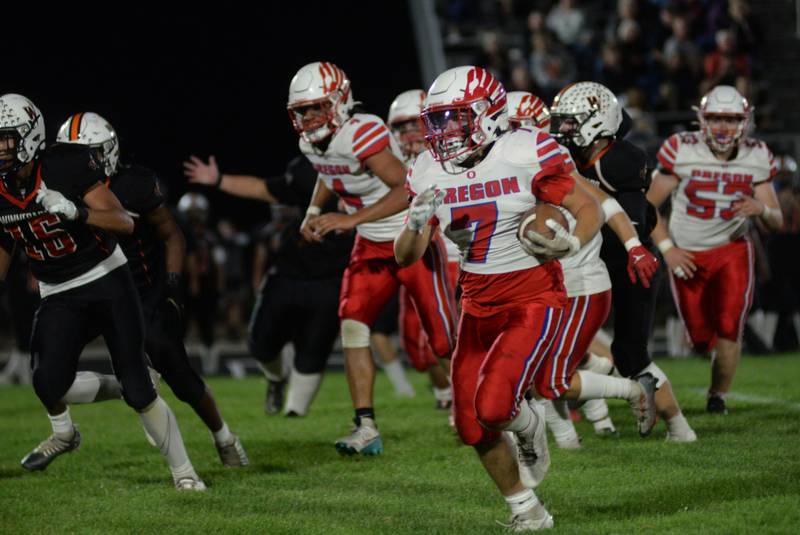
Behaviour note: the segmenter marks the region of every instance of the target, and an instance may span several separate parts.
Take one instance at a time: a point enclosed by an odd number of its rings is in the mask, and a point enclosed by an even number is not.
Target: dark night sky
[[[123,161],[132,159],[156,169],[172,193],[172,201],[185,190],[180,163],[190,154],[215,154],[224,171],[265,175],[281,173],[287,161],[297,153],[297,137],[289,122],[285,106],[289,80],[302,65],[317,60],[333,61],[349,75],[356,100],[362,100],[367,110],[385,118],[391,100],[399,92],[420,86],[421,80],[408,10],[405,2],[363,2],[319,3],[282,1],[267,3],[258,9],[200,10],[187,8],[183,14],[115,6],[113,15],[98,11],[79,13],[73,8],[59,12],[48,7],[35,24],[3,25],[4,67],[0,72],[0,93],[18,92],[32,99],[43,112],[49,140],[53,140],[59,126],[72,112],[95,111],[110,121],[120,136]],[[238,215],[248,224],[258,219],[264,206],[215,194],[210,196],[216,215]]]

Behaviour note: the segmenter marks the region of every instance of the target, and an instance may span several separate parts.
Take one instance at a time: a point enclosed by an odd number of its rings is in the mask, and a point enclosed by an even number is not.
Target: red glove
[[[628,250],[628,263],[627,268],[631,282],[635,284],[638,278],[645,288],[650,288],[650,283],[658,268],[659,260],[647,249],[641,245],[637,245]]]

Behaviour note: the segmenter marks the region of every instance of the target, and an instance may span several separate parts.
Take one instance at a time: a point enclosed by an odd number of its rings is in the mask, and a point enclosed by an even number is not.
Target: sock
[[[120,386],[115,376],[86,371],[77,372],[75,379],[63,399],[64,402],[71,404],[85,404],[109,400],[118,400],[122,398]]]
[[[187,477],[198,477],[189,459],[174,415],[169,407],[162,398],[157,397],[155,402],[146,410],[139,414],[142,423],[148,433],[155,441],[157,447],[169,465],[174,481]]]
[[[48,414],[54,435],[59,438],[66,441],[70,440],[74,435],[74,428],[69,411],[69,406],[63,413],[57,415],[52,415]]]
[[[436,401],[442,401],[446,402],[448,401],[452,401],[452,391],[451,387],[439,388],[434,386],[433,391]]]
[[[513,516],[515,516],[527,512],[537,505],[539,502],[532,489],[525,489],[524,491],[508,496],[504,497],[511,510]]]
[[[292,369],[289,380],[289,384],[284,413],[286,414],[290,412],[303,416],[307,414],[310,406],[321,385],[322,377],[322,373],[303,374],[295,369]]]
[[[505,430],[519,434],[525,434],[529,432],[533,426],[537,423],[536,416],[526,401],[523,401],[520,405],[518,414],[508,425]]]
[[[603,375],[599,375],[588,371],[578,370],[581,381],[581,390],[578,400],[615,398],[628,400],[635,395],[640,395],[638,386],[633,380]]]
[[[547,425],[553,433],[557,443],[569,442],[578,440],[578,436],[573,423],[570,417],[566,400],[545,400],[543,403],[545,407],[545,416]]]
[[[355,419],[356,425],[361,425],[361,418],[370,418],[374,423],[375,419],[375,413],[373,407],[368,407],[364,408],[359,408],[355,409]]]
[[[670,433],[679,435],[683,435],[687,434],[692,431],[691,427],[689,426],[688,422],[681,412],[680,412],[674,416],[666,421],[667,426]]]
[[[610,360],[592,353],[589,353],[589,357],[586,362],[581,365],[580,369],[603,375],[607,375],[611,374],[614,368],[613,362]]]
[[[221,446],[224,445],[228,445],[232,443],[234,439],[227,425],[224,421],[220,430],[212,432],[213,437],[216,444]]]
[[[406,376],[405,371],[399,359],[395,359],[388,363],[381,363],[383,369],[393,386],[396,393],[402,395],[406,395],[411,396],[415,395],[414,388],[409,382]]]

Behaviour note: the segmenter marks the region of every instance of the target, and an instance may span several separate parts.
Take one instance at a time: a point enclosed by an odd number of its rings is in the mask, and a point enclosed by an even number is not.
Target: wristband
[[[306,211],[306,215],[317,216],[321,214],[321,207],[312,205],[308,207]]]
[[[77,207],[77,211],[76,220],[81,223],[85,223],[88,219],[88,209],[85,207]]]
[[[218,171],[218,173],[214,187],[216,188],[220,188],[223,178],[223,173],[220,171]]]
[[[642,245],[638,237],[633,237],[629,239],[624,243],[625,250],[629,252],[630,252],[631,249],[635,247],[640,246]]]
[[[669,250],[674,247],[674,244],[671,239],[667,238],[658,243],[657,246],[659,250],[660,250],[662,254],[666,253]]]
[[[623,208],[621,206],[615,198],[611,197],[601,202],[601,207],[605,215],[606,222],[619,213],[624,212]]]

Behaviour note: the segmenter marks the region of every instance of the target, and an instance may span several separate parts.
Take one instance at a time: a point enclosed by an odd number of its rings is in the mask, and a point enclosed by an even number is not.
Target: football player
[[[320,242],[307,243],[300,235],[301,211],[282,231],[273,265],[263,279],[251,316],[248,335],[248,347],[252,356],[260,362],[268,383],[265,400],[265,413],[276,414],[283,409],[286,416],[306,416],[321,384],[325,367],[339,332],[338,309],[342,274],[347,264],[353,241],[350,233],[332,233]],[[307,207],[315,188],[317,173],[305,156],[299,156],[290,161],[284,174],[263,179],[252,175],[234,175],[221,172],[213,155],[205,162],[194,156],[184,163],[184,173],[191,183],[215,187],[228,194],[264,201],[274,206],[280,204],[303,210]],[[290,342],[294,345],[295,355],[284,406],[284,390],[286,386],[280,358],[283,347]],[[323,210],[337,211],[336,202],[332,198]]]
[[[429,344],[413,302],[405,287],[400,287],[400,331],[403,347],[415,369],[422,372],[428,370],[436,400],[436,409],[449,410],[452,404],[452,393],[448,377],[444,369],[438,362]],[[387,123],[392,133],[398,141],[403,154],[405,166],[410,166],[419,153],[425,149],[424,138],[424,128],[420,116],[426,93],[420,89],[404,91],[396,97],[390,106]],[[444,240],[447,256],[447,277],[451,288],[456,289],[460,257],[458,250],[450,240]]]
[[[707,412],[722,414],[727,413],[725,395],[729,392],[740,358],[743,328],[753,299],[754,278],[753,247],[746,234],[750,218],[759,218],[771,230],[781,229],[783,217],[770,181],[776,172],[773,157],[766,144],[748,135],[752,114],[748,101],[732,86],[719,85],[704,96],[696,110],[700,127],[698,131],[674,134],[663,143],[658,154],[659,165],[646,197],[657,207],[671,194],[672,208],[668,227],[660,220],[652,234],[669,267],[674,299],[695,350],[701,353],[714,352],[710,385],[707,398]]]
[[[340,453],[373,455],[382,451],[382,440],[375,421],[373,398],[375,367],[369,346],[371,324],[399,285],[408,288],[435,355],[439,358],[449,358],[454,344],[454,296],[446,276],[446,255],[442,238],[436,235],[424,252],[424,260],[401,267],[394,261],[393,240],[403,226],[408,203],[404,185],[405,170],[400,149],[380,117],[355,111],[350,82],[344,72],[332,63],[315,62],[301,68],[290,82],[288,105],[289,115],[298,134],[300,150],[307,156],[319,173],[316,189],[307,210],[301,231],[307,240],[318,241],[331,232],[356,229],[356,241],[343,280],[340,304],[341,334],[349,386],[355,414],[355,425],[350,434],[336,441],[335,446]],[[321,208],[335,193],[344,201],[347,213],[320,214]]]
[[[96,113],[86,112],[73,115],[59,128],[57,142],[87,146],[93,150],[105,173],[105,183],[127,212],[135,215],[133,234],[120,237],[119,242],[125,255],[141,300],[145,323],[145,349],[151,364],[173,391],[178,399],[191,406],[211,432],[222,463],[227,466],[244,466],[249,462],[238,437],[231,432],[221,416],[210,388],[190,365],[183,341],[183,305],[181,283],[186,248],[184,237],[165,202],[157,177],[152,170],[134,164],[124,165],[119,162],[120,148],[116,132],[110,123]],[[67,403],[84,403],[121,398],[120,385],[114,376],[80,371],[64,398]]]
[[[604,226],[601,256],[608,269],[612,285],[612,304],[614,312],[614,339],[611,347],[616,367],[623,377],[635,377],[648,372],[657,379],[656,405],[660,416],[668,424],[667,440],[684,442],[695,441],[696,437],[681,411],[666,375],[650,358],[647,347],[652,326],[658,278],[654,278],[648,287],[637,283],[630,277],[629,266],[651,246],[649,234],[655,223],[655,211],[645,198],[649,182],[649,171],[646,153],[623,139],[630,123],[611,90],[594,82],[581,82],[564,87],[555,98],[552,106],[550,131],[561,144],[568,148],[581,174],[617,202],[606,205],[606,219],[623,209],[638,232],[637,248],[633,250],[631,241],[623,243],[609,226]]]
[[[0,225],[3,231],[0,241],[0,276],[5,277],[15,242],[24,247],[39,285],[41,300],[33,328],[31,348],[34,390],[50,415],[53,434],[22,459],[22,467],[28,470],[44,470],[56,457],[79,447],[80,439],[63,398],[75,378],[78,360],[90,331],[100,331],[108,345],[114,372],[121,385],[123,399],[138,413],[145,428],[167,460],[178,490],[204,490],[205,486],[189,461],[173,412],[154,390],[145,362],[142,310],[127,261],[112,233],[131,234],[135,224],[105,184],[105,170],[92,149],[61,143],[45,149],[45,129],[42,114],[30,100],[18,94],[0,95]]]
[[[608,398],[621,398],[629,401],[637,418],[637,425],[641,436],[647,436],[655,423],[654,383],[652,374],[644,374],[635,380],[614,377],[585,370],[576,371],[579,364],[586,355],[591,342],[609,314],[611,303],[611,284],[607,270],[599,255],[603,237],[599,233],[575,254],[561,259],[568,304],[553,345],[553,355],[543,366],[548,380],[537,393],[543,396],[547,422],[560,448],[579,449],[580,443],[567,407],[567,399],[584,401]],[[633,255],[642,255],[629,263],[629,276],[633,281],[638,276],[644,285],[648,285],[657,268],[657,259],[639,244],[633,225],[622,210],[611,211],[609,206],[617,203],[573,171],[577,186],[585,189],[600,202],[612,229],[627,243]],[[537,96],[524,92],[511,92],[508,96],[510,125],[512,130],[519,130],[535,135],[549,123],[549,112]],[[519,239],[527,250],[529,242],[526,236],[520,234]],[[575,219],[567,213],[567,221],[574,229]],[[523,221],[519,229],[526,227],[527,221]]]
[[[529,385],[543,386],[547,379],[541,372],[549,355],[566,302],[562,272],[559,262],[541,262],[525,252],[515,234],[523,213],[539,202],[563,206],[578,220],[573,234],[565,231],[542,243],[543,252],[553,259],[574,253],[593,238],[603,221],[599,204],[575,184],[570,175],[574,167],[567,153],[545,132],[506,131],[509,125],[503,85],[483,68],[466,66],[451,69],[439,75],[429,90],[422,113],[429,151],[421,154],[408,172],[407,187],[414,197],[406,224],[395,240],[395,257],[401,265],[411,265],[423,256],[438,226],[459,246],[463,259],[461,269],[462,307],[457,346],[451,366],[455,424],[462,441],[474,447],[484,467],[511,508],[511,531],[550,528],[554,521],[532,490],[541,482],[549,465],[543,406],[534,400],[529,406],[524,397]],[[513,433],[517,449],[518,466],[506,441],[501,438],[503,430]]]

